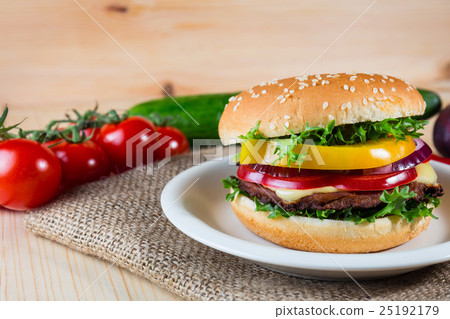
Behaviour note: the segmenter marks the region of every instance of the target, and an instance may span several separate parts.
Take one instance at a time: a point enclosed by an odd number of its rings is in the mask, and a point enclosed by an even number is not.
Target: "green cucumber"
[[[419,92],[422,96],[426,103],[426,108],[424,114],[417,116],[413,117],[413,118],[422,120],[431,118],[434,115],[440,112],[442,106],[442,102],[439,96],[434,92],[428,90],[422,89],[418,89]]]
[[[222,113],[230,97],[239,94],[239,92],[234,93],[208,94],[202,95],[182,96],[173,98],[182,106],[182,108],[169,97],[165,98],[141,103],[131,108],[129,112],[130,115],[138,115],[147,117],[156,122],[162,119],[167,120],[166,124],[180,129],[186,136],[191,144],[193,139],[210,139],[219,138],[218,131],[218,124]]]

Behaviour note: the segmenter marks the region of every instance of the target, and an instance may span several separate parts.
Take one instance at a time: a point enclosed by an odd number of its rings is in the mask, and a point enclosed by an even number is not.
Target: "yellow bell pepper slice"
[[[305,169],[338,170],[366,169],[384,166],[399,160],[407,156],[415,151],[415,143],[409,136],[407,139],[398,141],[394,138],[385,138],[378,141],[371,140],[363,144],[331,146],[320,146],[305,144],[299,144],[294,147],[293,151],[298,154],[307,154],[303,162],[290,165],[290,167],[300,167]],[[240,164],[262,164],[289,167],[287,159],[278,160],[279,156],[275,152],[277,145],[282,145],[290,140],[274,140],[252,139],[243,142],[241,151]]]

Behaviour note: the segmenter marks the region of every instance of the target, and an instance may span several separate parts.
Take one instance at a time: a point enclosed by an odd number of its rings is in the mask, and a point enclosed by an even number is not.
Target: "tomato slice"
[[[330,173],[326,171],[314,170],[307,170],[303,169],[296,174],[288,175],[293,171],[285,168],[279,167],[273,168],[272,173],[265,173],[255,170],[251,165],[240,165],[237,174],[239,178],[249,182],[257,183],[269,187],[291,189],[308,189],[332,186],[338,189],[346,190],[365,191],[370,191],[383,190],[406,184],[414,180],[417,176],[416,168],[384,174],[359,175],[340,173]],[[277,168],[281,169],[276,172]]]

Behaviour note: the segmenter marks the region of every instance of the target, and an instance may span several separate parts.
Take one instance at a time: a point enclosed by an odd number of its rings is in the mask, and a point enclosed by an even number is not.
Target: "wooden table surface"
[[[162,89],[155,81],[176,95],[239,90],[272,78],[319,72],[360,71],[384,73],[402,77],[419,86],[437,91],[447,105],[450,101],[450,43],[448,39],[450,28],[450,2],[445,0],[409,0],[378,1],[367,12],[360,16],[372,4],[373,0],[359,1],[285,1],[282,6],[275,0],[224,1],[136,0],[67,0],[63,1],[41,0],[3,2],[0,14],[0,104],[9,104],[10,112],[7,123],[15,123],[27,117],[22,128],[41,128],[50,119],[62,117],[64,113],[74,107],[82,111],[99,102],[101,110],[125,109],[140,101],[162,96]],[[27,232],[23,226],[24,214],[0,210],[0,300],[76,300],[87,289],[81,300],[177,300],[175,296],[128,272],[114,266],[108,270],[108,264]],[[431,144],[432,123],[426,130],[425,140]],[[104,276],[88,290],[90,285],[104,272]]]

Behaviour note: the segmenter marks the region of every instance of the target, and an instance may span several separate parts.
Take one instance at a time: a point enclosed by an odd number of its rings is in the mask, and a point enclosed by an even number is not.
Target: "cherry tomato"
[[[256,170],[249,165],[240,165],[237,174],[238,178],[251,182],[261,184],[270,187],[292,189],[309,189],[330,186],[332,186],[338,189],[368,191],[383,190],[406,184],[414,180],[418,176],[415,167],[403,171],[384,174],[361,175],[338,173],[330,173],[326,171],[301,169],[300,173],[290,176],[286,168],[281,167],[278,173],[275,172],[278,167],[274,168],[273,173],[269,174]]]
[[[100,179],[101,177],[109,175],[111,170],[108,158],[104,151],[96,144],[90,140],[80,143],[70,143],[63,141],[51,148],[61,163],[62,171],[62,183],[63,189],[90,182]],[[46,144],[53,144],[56,142],[50,142]]]
[[[113,167],[113,171],[119,173],[131,168],[146,164],[153,160],[153,153],[156,149],[159,135],[156,131],[155,126],[148,120],[142,117],[132,116],[117,124],[106,124],[101,128],[95,141],[106,153]]]
[[[51,200],[57,192],[61,179],[61,166],[59,161],[53,152],[46,147],[32,140],[20,139],[11,139],[6,141],[0,142],[0,205],[13,210],[26,210],[40,206]]]
[[[187,152],[189,149],[189,144],[187,139],[185,135],[178,129],[174,127],[158,127],[157,130],[161,135],[159,137],[160,143],[158,148],[156,152],[156,159],[160,160],[166,157],[170,157],[177,154],[181,154]]]

